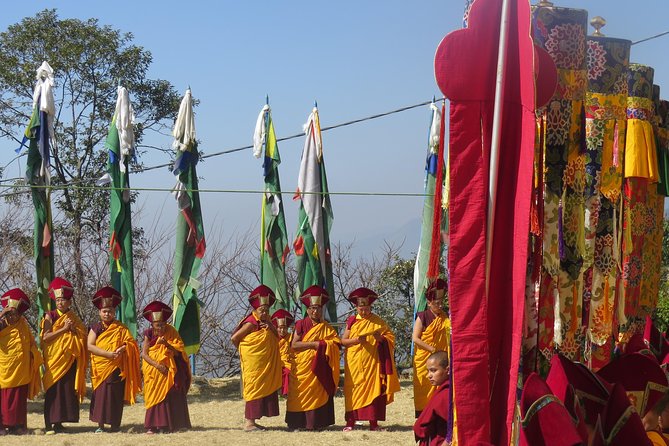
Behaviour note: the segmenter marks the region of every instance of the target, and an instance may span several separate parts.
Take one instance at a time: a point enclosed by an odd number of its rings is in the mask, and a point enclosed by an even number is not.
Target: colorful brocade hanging
[[[545,133],[538,135],[537,140],[543,141],[544,194],[542,232],[543,246],[542,267],[539,283],[531,284],[526,288],[530,294],[538,290],[538,349],[548,361],[556,344],[567,357],[579,360],[582,340],[582,268],[585,251],[584,229],[585,160],[583,103],[587,87],[586,44],[587,10],[550,7],[534,7],[533,12],[534,43],[543,48],[550,54],[558,69],[558,85],[555,95],[538,116],[539,130],[545,127]],[[532,297],[528,295],[528,300],[531,304]]]
[[[622,183],[626,122],[627,78],[631,42],[627,40],[591,36],[587,38],[588,52],[588,91],[586,95],[586,191],[584,281],[584,324],[587,328],[586,361],[591,366],[609,362],[612,341],[616,288],[616,279],[619,261],[619,227],[617,219]]]
[[[656,191],[658,178],[657,156],[652,123],[654,106],[652,92],[654,70],[650,67],[631,63],[628,76],[627,127],[624,166],[623,203],[622,276],[624,289],[621,298],[625,301],[618,316],[621,323],[626,323],[628,318],[637,319],[645,316],[651,309],[652,298],[646,294],[642,294],[644,247],[647,238],[651,238],[650,234],[646,235],[653,227],[654,213],[649,204],[649,189]]]

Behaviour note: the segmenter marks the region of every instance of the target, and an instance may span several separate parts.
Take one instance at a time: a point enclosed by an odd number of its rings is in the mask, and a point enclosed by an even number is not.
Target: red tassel
[[[435,184],[435,192],[433,210],[433,217],[432,234],[429,259],[427,274],[428,280],[434,280],[438,278],[442,239],[441,234],[441,225],[443,212],[442,207],[443,184],[444,168],[444,150],[445,128],[445,103],[442,103],[442,110],[439,147],[437,157],[437,168]]]

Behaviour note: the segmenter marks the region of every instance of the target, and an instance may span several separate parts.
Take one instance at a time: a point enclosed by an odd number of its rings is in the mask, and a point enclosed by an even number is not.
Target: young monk
[[[136,395],[140,392],[139,349],[137,343],[126,326],[115,319],[115,308],[123,301],[120,295],[113,287],[104,287],[97,291],[92,300],[93,304],[99,309],[100,322],[95,324],[90,328],[87,341],[88,349],[91,354],[91,378],[93,390],[90,407],[90,420],[98,423],[97,433],[105,432],[105,425],[110,425],[110,432],[119,432],[124,403],[134,404]]]
[[[439,446],[443,445],[446,439],[448,424],[450,405],[449,357],[447,351],[437,351],[430,354],[425,363],[427,381],[436,389],[431,394],[429,401],[424,407],[417,419],[414,425],[414,433],[416,442],[421,446]]]
[[[256,420],[264,416],[269,417],[279,415],[278,398],[277,390],[282,387],[282,366],[278,344],[279,337],[275,327],[270,320],[269,309],[276,299],[272,290],[265,285],[261,285],[252,291],[249,297],[249,301],[253,309],[250,315],[244,318],[237,327],[230,339],[239,350],[242,378],[243,397],[246,402],[245,411],[245,423],[244,430],[248,432],[260,430],[265,428],[256,423]]]
[[[427,404],[436,388],[428,379],[427,360],[431,353],[438,351],[448,352],[450,347],[450,321],[444,310],[444,298],[447,288],[447,282],[441,278],[430,284],[426,292],[427,309],[417,314],[413,329],[412,340],[415,345],[413,363],[413,384],[415,413],[417,418]]]
[[[51,283],[48,290],[50,298],[55,301],[56,310],[46,312],[41,324],[41,341],[44,363],[43,383],[45,392],[44,403],[44,421],[47,435],[63,432],[63,422],[79,422],[79,406],[86,393],[86,371],[88,362],[87,339],[87,330],[80,318],[71,308],[74,289],[68,281],[57,276]]]
[[[0,435],[13,434],[21,435],[27,433],[27,399],[35,397],[40,390],[41,384],[39,369],[42,363],[42,357],[39,351],[27,321],[22,315],[30,307],[30,301],[24,292],[17,287],[8,291],[0,297],[0,301],[3,309],[0,313]]]
[[[287,329],[293,324],[294,319],[291,313],[281,308],[274,312],[271,317],[272,322],[276,328],[279,338],[279,349],[282,365],[282,386],[281,393],[284,397],[288,395],[290,371],[290,360],[292,335]]]
[[[286,422],[289,429],[320,430],[335,423],[334,406],[333,398],[339,383],[339,346],[341,342],[336,331],[323,318],[323,306],[330,300],[326,290],[318,286],[313,286],[305,290],[300,299],[302,303],[307,309],[307,317],[297,322],[293,336],[292,345],[290,384],[287,405]]]
[[[348,300],[355,305],[357,314],[347,319],[346,328],[341,339],[345,348],[345,379],[344,384],[346,432],[353,430],[356,421],[370,421],[370,430],[379,430],[378,421],[385,421],[386,405],[392,403],[394,393],[400,390],[394,359],[394,335],[384,320],[371,311],[371,305],[378,297],[376,293],[366,288],[358,288],[348,295]]]
[[[188,359],[183,341],[178,332],[174,327],[166,322],[172,314],[172,309],[167,305],[159,301],[153,301],[146,306],[142,313],[144,317],[151,323],[151,327],[144,331],[144,337],[141,356],[143,360],[142,367],[144,382],[144,397],[146,412],[144,425],[147,434],[153,434],[160,431],[167,432],[173,432],[191,428],[187,400],[187,394],[191,381],[191,374]]]

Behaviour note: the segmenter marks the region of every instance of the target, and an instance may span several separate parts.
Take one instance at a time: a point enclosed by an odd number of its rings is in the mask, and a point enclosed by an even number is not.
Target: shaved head
[[[433,361],[437,363],[440,367],[445,368],[449,366],[449,360],[448,355],[446,351],[435,351],[428,357],[428,361]]]

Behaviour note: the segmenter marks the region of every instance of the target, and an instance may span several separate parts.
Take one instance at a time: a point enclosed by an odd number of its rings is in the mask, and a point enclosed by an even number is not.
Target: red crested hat
[[[323,288],[317,285],[313,285],[305,290],[300,297],[300,301],[307,307],[314,305],[318,305],[322,306],[326,304],[329,300],[329,295],[327,291]]]
[[[13,288],[4,293],[0,298],[1,303],[3,308],[14,308],[18,314],[23,314],[30,306],[30,301],[26,294],[22,290],[18,288]]]
[[[144,318],[151,322],[163,321],[164,322],[168,320],[174,311],[166,304],[157,300],[155,300],[148,304],[144,309],[142,313]]]
[[[633,335],[632,335],[626,344],[624,350],[624,354],[628,354],[639,353],[651,357],[656,357],[650,349],[645,339],[643,334],[638,333]]]
[[[630,401],[641,417],[656,405],[669,388],[667,378],[662,369],[654,357],[651,357],[638,353],[624,355],[611,362],[596,373],[609,382],[622,385],[625,390]]]
[[[48,291],[50,298],[54,300],[58,298],[64,298],[68,300],[72,298],[74,289],[70,282],[60,277],[55,277],[51,282],[49,286]]]
[[[442,278],[438,278],[437,280],[431,282],[426,291],[426,298],[428,301],[432,301],[436,299],[443,300],[444,297],[447,291],[448,285],[446,281]]]
[[[378,298],[378,295],[373,291],[367,288],[361,287],[351,292],[348,296],[347,300],[357,306],[370,305]]]
[[[271,315],[271,319],[275,326],[277,327],[281,325],[290,326],[294,323],[294,318],[292,314],[284,309],[279,309]]]
[[[608,401],[596,425],[593,439],[592,446],[628,446],[638,444],[649,444],[647,435],[644,428],[643,423],[639,415],[630,404],[624,389],[622,385],[616,383],[613,387]]]
[[[118,291],[112,287],[106,286],[97,291],[92,299],[92,304],[99,309],[108,308],[114,308],[118,306],[121,302],[122,298]]]
[[[594,426],[608,399],[611,386],[588,369],[585,365],[572,361],[560,354],[554,354],[551,360],[551,366],[546,379],[547,384],[553,392],[563,403],[572,416],[589,425]],[[581,412],[581,419],[578,412]]]
[[[644,333],[643,337],[645,342],[652,353],[654,354],[658,361],[662,361],[669,352],[669,343],[665,337],[655,326],[650,316],[647,315]]]
[[[519,445],[524,446],[546,446],[550,445],[575,446],[583,444],[583,439],[574,425],[569,413],[560,401],[558,397],[554,395],[546,384],[536,373],[532,373],[527,379],[524,385],[520,403],[522,428]]]
[[[270,306],[274,304],[275,300],[275,294],[270,288],[265,285],[260,285],[253,290],[249,295],[248,299],[252,307],[256,309],[262,305],[266,305]]]

